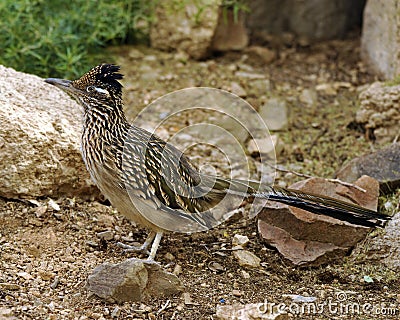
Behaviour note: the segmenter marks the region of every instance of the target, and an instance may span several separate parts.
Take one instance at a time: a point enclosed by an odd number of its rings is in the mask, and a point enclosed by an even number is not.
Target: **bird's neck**
[[[84,129],[83,136],[88,138],[92,140],[101,140],[107,142],[111,142],[115,139],[121,138],[126,135],[129,130],[130,125],[126,119],[123,109],[121,104],[121,106],[115,107],[111,109],[99,108],[94,108],[86,109],[84,113]]]

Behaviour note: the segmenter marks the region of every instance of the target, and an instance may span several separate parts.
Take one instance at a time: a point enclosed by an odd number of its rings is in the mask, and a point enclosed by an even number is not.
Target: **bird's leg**
[[[163,234],[164,233],[160,231],[155,234],[155,236],[151,249],[149,256],[147,259],[149,261],[153,261],[154,259],[158,248]]]
[[[125,252],[140,251],[141,251],[145,253],[149,253],[147,249],[149,246],[153,241],[156,236],[156,232],[152,231],[151,231],[145,241],[141,246],[133,246],[129,245],[119,242],[116,244],[120,247],[123,248]]]

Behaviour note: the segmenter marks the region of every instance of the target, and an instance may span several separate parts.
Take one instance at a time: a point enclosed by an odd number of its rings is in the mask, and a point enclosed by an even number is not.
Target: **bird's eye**
[[[94,92],[96,89],[96,87],[94,86],[88,86],[86,89],[88,93]]]
[[[88,93],[92,93],[96,91],[98,93],[107,95],[109,94],[107,90],[94,86],[88,86],[86,89]]]

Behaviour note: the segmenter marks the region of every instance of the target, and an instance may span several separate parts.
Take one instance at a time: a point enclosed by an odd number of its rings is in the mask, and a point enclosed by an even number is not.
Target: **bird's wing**
[[[125,181],[125,188],[132,197],[136,207],[141,206],[143,209],[141,213],[145,218],[164,229],[175,231],[189,232],[202,231],[212,228],[229,218],[229,212],[237,202],[231,197],[230,201],[221,202],[226,194],[221,180],[212,177],[201,175],[191,163],[189,159],[178,149],[146,131],[140,131],[134,130],[125,140],[124,151],[120,150],[121,156],[121,171],[124,176],[119,181]]]

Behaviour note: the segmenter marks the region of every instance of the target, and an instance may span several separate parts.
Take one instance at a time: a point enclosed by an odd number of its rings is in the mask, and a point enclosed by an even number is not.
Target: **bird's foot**
[[[149,262],[153,262],[159,245],[161,239],[163,234],[163,232],[157,232],[151,231],[153,232],[150,232],[146,240],[143,245],[139,246],[133,246],[129,245],[119,242],[116,244],[120,247],[123,248],[125,253],[129,252],[138,251],[144,252],[144,253],[149,255],[146,261]],[[151,245],[149,244],[152,244],[150,252],[146,249]]]
[[[147,249],[148,245],[142,244],[144,245],[139,246],[135,246],[126,244],[124,243],[118,242],[117,245],[119,247],[123,249],[124,249],[124,253],[137,252],[142,252],[145,254],[150,254],[150,253]]]
[[[124,253],[137,252],[139,251],[149,255],[150,256],[151,256],[151,252],[146,249],[151,245],[151,244],[156,236],[156,233],[154,232],[150,232],[145,242],[140,246],[135,246],[129,245],[119,242],[116,244],[123,249],[124,249]]]

